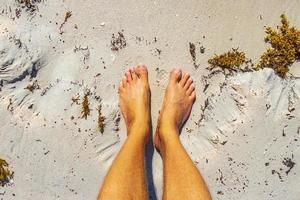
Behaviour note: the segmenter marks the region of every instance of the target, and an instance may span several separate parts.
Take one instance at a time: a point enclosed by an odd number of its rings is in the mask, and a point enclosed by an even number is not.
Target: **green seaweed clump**
[[[4,160],[0,158],[0,185],[3,186],[10,181],[11,178],[12,180],[13,172],[10,171],[8,167],[9,167],[8,163]]]
[[[300,55],[300,30],[298,30],[294,27],[289,27],[289,22],[286,15],[281,15],[281,26],[276,30],[270,27],[266,27],[266,32],[267,36],[265,38],[265,42],[270,43],[271,47],[266,50],[261,57],[257,67],[258,69],[267,68],[272,68],[280,77],[284,78],[289,71],[289,67],[297,60],[299,59]]]
[[[90,111],[89,104],[90,106],[88,98],[89,93],[86,93],[83,98],[82,105],[81,118],[83,118],[87,119],[87,115],[88,116],[90,115]]]
[[[208,63],[213,67],[219,67],[223,69],[224,70],[226,69],[230,71],[237,71],[241,69],[240,66],[246,61],[246,57],[244,52],[237,51],[239,50],[237,49],[233,49],[221,55],[216,55],[212,58],[208,60]]]

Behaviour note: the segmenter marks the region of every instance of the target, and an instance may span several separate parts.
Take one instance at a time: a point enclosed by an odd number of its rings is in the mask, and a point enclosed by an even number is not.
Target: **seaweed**
[[[102,105],[100,104],[97,110],[98,110],[98,127],[100,131],[103,135],[104,132],[105,124],[105,118],[106,120],[105,116],[102,115]]]
[[[87,115],[88,116],[90,115],[89,100],[88,101],[89,91],[87,94],[86,92],[83,98],[82,105],[81,118],[83,118],[87,119]]]
[[[115,114],[114,119],[114,129],[112,129],[116,132],[118,132],[120,130],[119,126],[120,124],[121,116],[119,112]]]
[[[44,0],[16,0],[16,2],[20,4],[21,8],[26,10],[27,11],[32,14],[36,11],[38,10],[38,8],[37,4],[41,3]],[[20,11],[19,9],[15,12],[17,12],[17,17],[20,17]]]
[[[26,89],[33,93],[34,90],[36,89],[40,89],[40,87],[37,83],[37,81],[35,81],[31,84],[29,84],[23,89]]]
[[[228,70],[231,72],[233,71],[237,72],[236,71],[243,70],[241,67],[242,64],[245,63],[246,59],[245,53],[240,51],[237,50],[239,49],[232,49],[225,53],[220,55],[216,55],[212,58],[208,60],[208,62],[211,66],[211,68],[219,67],[220,68],[223,70],[227,69]]]
[[[72,96],[71,101],[72,101],[71,106],[75,103],[76,105],[80,105],[79,100],[80,100],[80,96],[78,95],[73,97]]]
[[[195,44],[190,42],[189,45],[190,50],[190,54],[194,63],[196,62],[196,50],[195,52],[196,49]]]
[[[212,69],[216,67],[220,67],[223,71],[227,70],[230,72],[235,71],[233,72],[241,71],[243,72],[255,69],[256,70],[266,68],[270,68],[274,70],[276,74],[284,79],[289,71],[289,67],[296,61],[300,59],[300,31],[294,27],[290,27],[289,22],[286,15],[282,14],[281,17],[281,26],[279,26],[275,29],[271,27],[267,27],[265,32],[266,32],[265,42],[271,45],[261,56],[259,61],[256,67],[253,67],[254,65],[251,60],[246,60],[245,52],[241,52],[236,49],[232,49],[226,53],[220,55],[216,55],[212,58],[207,61],[212,66],[207,69]],[[245,68],[242,67],[244,63],[247,64]],[[251,69],[247,66],[250,65]]]
[[[289,71],[289,67],[297,60],[299,60],[300,56],[300,31],[294,27],[290,27],[289,22],[286,15],[282,14],[281,17],[281,26],[277,27],[277,30],[267,26],[266,31],[267,36],[265,38],[265,42],[269,43],[272,46],[263,53],[257,66],[257,69],[268,68],[272,68],[276,74],[283,78],[285,77]]]
[[[61,32],[59,32],[62,36],[63,32],[63,27],[68,20],[72,15],[72,12],[71,11],[67,11],[65,14],[65,17],[63,23],[60,25],[59,30]]]
[[[126,39],[125,38],[123,32],[118,32],[118,36],[115,36],[115,34],[112,34],[111,45],[111,50],[115,52],[116,52],[126,47],[127,45]]]
[[[8,164],[5,160],[0,158],[0,184],[1,186],[5,186],[8,182],[9,184],[10,179],[14,178],[13,177],[13,172],[9,169],[9,165]]]
[[[197,66],[196,59],[196,45],[194,43],[190,42],[189,43],[189,51],[192,58],[194,68],[196,69],[200,66],[198,64]],[[201,53],[202,53],[201,47],[200,49]]]
[[[286,172],[286,175],[288,175],[291,170],[296,164],[291,158],[286,157],[282,162],[285,166],[289,168]],[[293,154],[292,157],[293,159]]]

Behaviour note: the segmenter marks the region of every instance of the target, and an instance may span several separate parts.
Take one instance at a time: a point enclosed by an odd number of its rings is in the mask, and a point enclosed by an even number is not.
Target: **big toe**
[[[170,74],[170,82],[175,83],[180,81],[181,80],[182,72],[180,69],[173,69]]]
[[[148,79],[148,71],[146,66],[144,65],[138,65],[138,66],[134,68],[135,72],[138,76],[140,79],[147,81]]]

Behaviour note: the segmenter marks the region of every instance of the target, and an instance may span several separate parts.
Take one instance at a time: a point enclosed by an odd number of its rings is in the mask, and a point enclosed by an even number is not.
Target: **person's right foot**
[[[168,140],[168,138],[176,136],[178,137],[178,133],[187,119],[191,111],[191,109],[196,97],[195,86],[192,79],[188,73],[182,74],[181,70],[175,68],[170,74],[169,82],[166,90],[164,99],[163,104],[161,109],[156,131],[154,138],[154,145],[160,152],[164,145],[164,141]],[[176,133],[176,135],[173,134]]]

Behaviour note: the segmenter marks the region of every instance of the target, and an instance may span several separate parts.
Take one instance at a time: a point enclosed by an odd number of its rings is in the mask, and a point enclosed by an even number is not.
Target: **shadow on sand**
[[[151,134],[150,138],[147,144],[146,143],[145,154],[145,161],[146,171],[146,175],[148,190],[149,200],[157,200],[156,190],[154,185],[153,174],[153,169],[152,165],[153,161],[154,148],[152,136],[153,135]],[[151,132],[152,133],[152,129]]]

